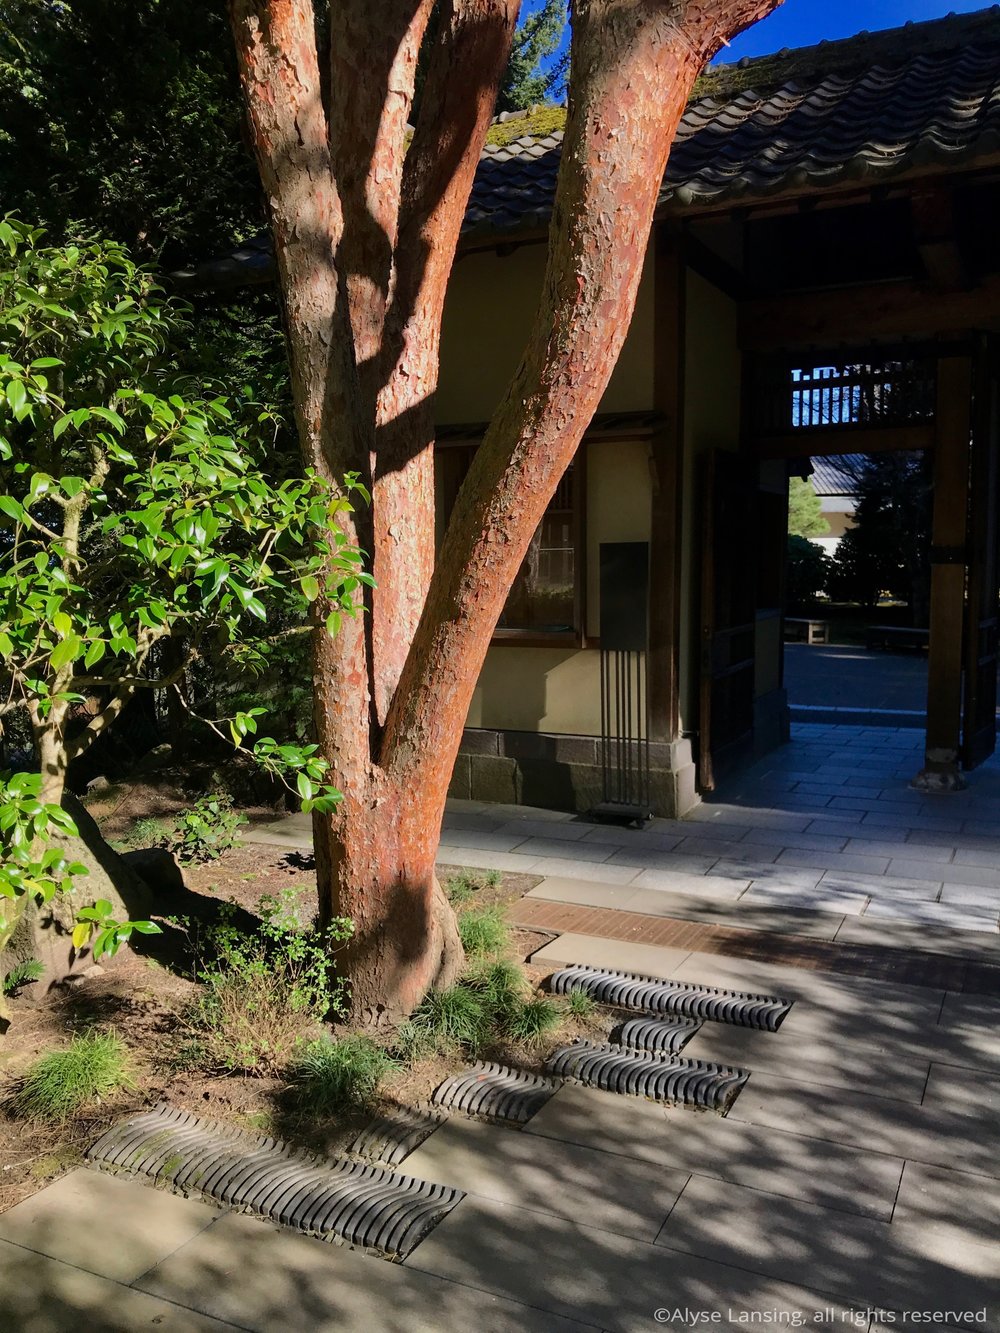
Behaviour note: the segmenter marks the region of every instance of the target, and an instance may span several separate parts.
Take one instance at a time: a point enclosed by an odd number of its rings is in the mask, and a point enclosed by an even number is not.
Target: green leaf
[[[13,496],[5,495],[0,495],[0,512],[4,513],[17,521],[23,521],[24,517],[24,511],[23,507]]]
[[[301,579],[300,585],[303,593],[307,600],[311,603],[315,601],[319,595],[319,584],[317,579],[311,575],[307,575]]]
[[[6,397],[15,416],[24,409],[27,401],[27,392],[24,383],[18,380],[12,380],[6,388]]]

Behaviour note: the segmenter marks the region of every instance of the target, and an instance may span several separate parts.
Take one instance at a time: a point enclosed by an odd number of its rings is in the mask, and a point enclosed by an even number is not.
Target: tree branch
[[[437,387],[441,328],[446,294],[470,193],[514,37],[521,0],[449,0],[443,7],[436,42],[429,61],[417,126],[405,160],[394,288],[384,330],[376,420],[376,467],[373,492],[375,527],[373,618],[374,679],[378,717],[384,720],[420,615],[434,563],[434,524],[427,519],[434,511],[433,402]]]

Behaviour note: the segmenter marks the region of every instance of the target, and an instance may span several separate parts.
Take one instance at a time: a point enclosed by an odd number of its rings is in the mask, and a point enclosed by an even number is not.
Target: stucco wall
[[[545,246],[530,244],[502,258],[491,252],[466,255],[458,261],[449,289],[442,335],[441,382],[434,407],[438,424],[483,422],[490,418],[518,364],[536,310],[545,264]],[[470,727],[594,735],[600,731],[598,657],[596,650],[571,650],[504,644],[490,649],[467,719]],[[648,446],[642,441],[592,443],[586,446],[586,633],[597,634],[599,622],[598,581],[600,542],[648,540],[650,520]],[[603,412],[649,411],[653,403],[653,289],[651,267],[646,265],[629,334],[599,410]]]
[[[542,285],[546,246],[532,243],[501,258],[493,251],[466,254],[458,260],[449,287],[442,332],[441,377],[435,404],[435,419],[440,424],[482,422],[490,418],[516,369],[532,326]],[[651,265],[647,262],[638,295],[635,316],[599,411],[650,411],[653,400],[653,289]]]
[[[598,655],[595,649],[571,650],[504,644],[491,647],[473,699],[467,724],[471,727],[570,734],[597,735],[600,730]],[[650,500],[648,447],[644,440],[617,442],[594,442],[584,446],[586,458],[586,578],[587,634],[597,635],[599,627],[599,546],[603,542],[648,540],[650,531]]]

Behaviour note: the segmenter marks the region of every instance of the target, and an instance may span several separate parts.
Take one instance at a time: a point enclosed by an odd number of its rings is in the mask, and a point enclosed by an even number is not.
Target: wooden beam
[[[650,439],[651,505],[649,638],[648,673],[650,736],[653,741],[673,742],[680,734],[681,531],[683,487],[685,337],[687,272],[678,236],[662,226],[654,231],[654,405],[662,423]]]
[[[832,346],[842,342],[891,338],[928,337],[974,329],[1000,329],[1000,277],[992,275],[971,291],[935,292],[929,285],[906,282],[878,284],[821,292],[808,292],[742,301],[739,314],[740,345],[746,351],[774,351],[808,347]]]
[[[785,458],[790,459],[909,450],[921,450],[933,447],[935,440],[934,426],[930,424],[916,424],[909,426],[874,428],[831,428],[813,431],[802,429],[771,436],[749,437],[746,448],[760,460]]]
[[[972,390],[972,359],[968,356],[948,356],[939,360],[934,461],[934,486],[926,750],[924,767],[914,784],[928,790],[958,790],[965,786],[959,770],[962,704],[963,638]]]
[[[911,196],[911,210],[915,239],[931,286],[938,292],[951,292],[968,289],[972,284],[958,241],[953,196],[949,189],[936,188],[917,191]]]

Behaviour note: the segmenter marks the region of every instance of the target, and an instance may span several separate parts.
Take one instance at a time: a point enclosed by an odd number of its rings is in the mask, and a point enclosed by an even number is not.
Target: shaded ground
[[[923,712],[926,707],[927,677],[927,655],[914,653],[900,654],[866,650],[862,646],[846,647],[798,644],[785,644],[785,685],[791,705],[821,706],[879,710],[886,709]]]
[[[311,853],[250,844],[232,849],[215,862],[183,868],[187,894],[153,914],[166,933],[145,942],[152,952],[145,957],[123,950],[103,971],[76,988],[42,994],[31,985],[12,1001],[14,1021],[0,1053],[0,1102],[16,1088],[20,1074],[42,1053],[65,1046],[76,1033],[95,1027],[117,1031],[129,1049],[133,1086],[61,1126],[33,1125],[0,1113],[0,1213],[81,1162],[86,1146],[119,1117],[163,1099],[191,1112],[261,1132],[272,1133],[317,1152],[341,1153],[376,1109],[427,1103],[436,1084],[469,1061],[461,1052],[438,1054],[391,1074],[375,1106],[307,1120],[293,1107],[285,1078],[233,1074],[205,1069],[197,1034],[186,1015],[202,989],[193,978],[193,961],[182,952],[184,937],[172,923],[175,915],[211,919],[223,902],[233,902],[252,919],[263,897],[290,891],[298,895],[303,921],[314,913],[316,897],[315,867]],[[135,818],[165,817],[190,804],[179,792],[144,784],[138,791],[112,794],[112,800],[92,804],[108,835],[126,843]],[[472,871],[466,875],[471,887],[470,906],[507,905],[539,883],[539,877],[516,874],[489,876]],[[508,1048],[491,1053],[536,1069],[552,1046],[592,1028],[568,1015],[560,1032],[536,1049]],[[553,938],[551,932],[524,928],[511,931],[512,955],[523,961]],[[615,1016],[610,1010],[597,1020],[599,1034],[605,1036]],[[545,971],[526,965],[528,980],[535,985]],[[442,879],[461,873],[457,867],[441,867]],[[274,811],[254,810],[255,822]]]

